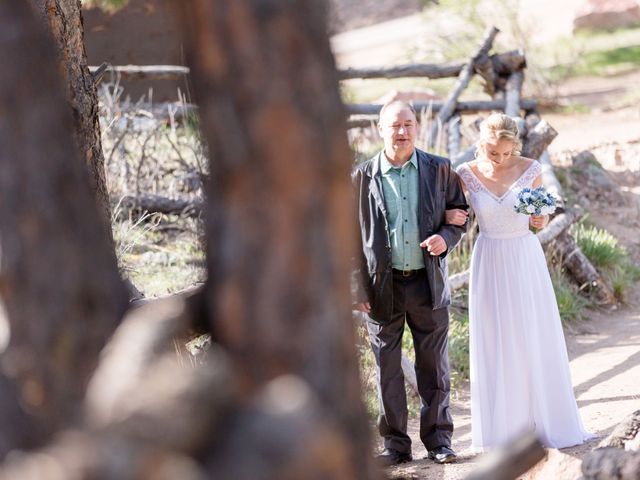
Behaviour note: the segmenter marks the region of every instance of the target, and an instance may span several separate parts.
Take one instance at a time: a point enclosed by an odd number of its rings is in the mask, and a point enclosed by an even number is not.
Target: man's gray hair
[[[417,121],[418,116],[414,107],[411,103],[403,100],[391,100],[384,104],[381,108],[379,114],[379,123],[382,118],[384,113],[389,107],[397,105],[404,108],[408,108],[414,115]]]

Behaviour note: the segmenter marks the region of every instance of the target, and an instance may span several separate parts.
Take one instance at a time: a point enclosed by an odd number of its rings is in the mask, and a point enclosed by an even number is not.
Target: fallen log
[[[496,75],[494,70],[490,55],[484,54],[477,59],[474,65],[474,70],[484,81],[483,89],[488,95],[495,98],[496,90]]]
[[[520,117],[520,104],[522,87],[524,80],[524,74],[521,70],[510,74],[506,83],[505,98],[505,106],[504,113],[512,117]]]
[[[570,209],[557,215],[551,220],[547,226],[537,233],[537,236],[542,246],[545,246],[550,243],[569,228],[573,224],[583,217],[583,211],[576,209]]]
[[[565,206],[564,197],[561,184],[555,175],[548,150],[545,150],[540,157],[539,160],[542,167],[542,182],[546,189],[555,196],[557,200],[556,205],[556,212],[564,211]]]
[[[461,118],[459,114],[454,114],[448,122],[447,126],[448,140],[447,150],[450,158],[456,156],[460,150],[461,136],[460,128]]]
[[[358,79],[420,77],[434,79],[453,77],[457,77],[465,66],[467,62],[456,62],[441,64],[408,64],[391,67],[371,68],[347,68],[338,70],[338,75],[341,80]],[[164,80],[180,78],[191,73],[190,69],[184,66],[176,65],[112,65],[104,61],[101,65],[89,66],[89,70],[96,81],[105,73],[111,73],[119,75],[123,79],[139,78]],[[524,54],[520,49],[508,52],[491,55],[487,57],[492,63],[492,70],[499,75],[507,75],[512,72],[522,69],[526,66],[526,60]]]
[[[640,466],[640,451],[627,451],[613,447],[606,448],[599,448],[588,453],[583,458],[582,466],[583,480],[636,480],[639,478]]]
[[[474,143],[467,148],[452,159],[452,166],[455,168],[462,164],[470,161],[474,159],[476,150],[476,144]]]
[[[418,393],[417,379],[414,365],[409,359],[404,352],[401,355],[401,365],[403,373],[405,380],[414,391]]]
[[[597,302],[603,305],[610,305],[616,303],[615,296],[609,287],[604,281],[572,237],[565,231],[555,238],[555,247],[562,257],[562,263],[582,288],[593,293]]]
[[[558,133],[546,120],[542,120],[537,123],[533,129],[529,129],[525,138],[521,154],[522,156],[534,159],[538,159],[557,135]]]
[[[466,63],[460,62],[461,63],[441,64],[414,64],[400,65],[392,67],[368,68],[350,68],[338,70],[338,75],[341,80],[354,79],[362,79],[385,78],[389,79],[409,77],[418,77],[434,79],[453,77],[457,76],[463,68]]]
[[[474,64],[481,56],[488,53],[492,46],[495,36],[500,32],[496,27],[491,27],[486,30],[482,44],[470,60],[465,65],[458,76],[458,80],[442,108],[437,115],[437,120],[433,124],[428,142],[429,147],[434,146],[438,133],[439,125],[443,125],[453,113],[459,97],[462,92],[468,85],[474,73]]]
[[[470,272],[467,268],[467,270],[455,274],[449,277],[449,282],[451,290],[454,291],[458,289],[468,285],[469,281]]]
[[[89,71],[97,77],[109,73],[113,74],[125,80],[134,79],[171,80],[182,78],[187,75],[190,71],[188,67],[173,65],[126,65],[118,66],[108,65],[105,67],[102,65],[98,66],[90,66]]]
[[[145,194],[139,195],[126,195],[111,203],[119,204],[122,208],[132,209],[136,208],[149,213],[155,213],[185,215],[194,217],[198,217],[202,212],[204,201],[199,198],[171,198],[158,195]]]
[[[490,100],[488,101],[468,101],[456,103],[452,111],[447,117],[448,118],[455,112],[474,113],[484,111],[500,110],[504,111],[506,105],[505,100]],[[345,104],[345,109],[348,115],[368,115],[377,116],[382,106],[381,104]],[[440,112],[446,105],[442,102],[413,102],[412,104],[418,113],[423,110],[430,110],[434,113]],[[531,111],[537,109],[537,101],[532,99],[522,99],[520,102],[520,108],[526,111]]]
[[[613,431],[604,439],[598,444],[598,447],[615,447],[630,451],[636,451],[640,450],[640,410],[636,410],[630,414],[614,427]]]
[[[531,468],[547,455],[542,445],[534,433],[528,433],[509,443],[504,447],[488,454],[484,461],[479,464],[470,475],[466,476],[466,480],[512,480],[517,478]]]

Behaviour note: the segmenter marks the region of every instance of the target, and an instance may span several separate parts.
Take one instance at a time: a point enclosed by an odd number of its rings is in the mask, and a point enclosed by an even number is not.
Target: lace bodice
[[[478,220],[481,233],[493,238],[508,238],[527,233],[529,229],[529,217],[515,212],[514,207],[517,201],[517,194],[522,188],[531,187],[535,178],[541,174],[541,166],[538,161],[534,161],[527,169],[507,190],[500,198],[494,195],[478,178],[467,164],[459,165],[457,172],[466,186],[468,192],[471,205]]]

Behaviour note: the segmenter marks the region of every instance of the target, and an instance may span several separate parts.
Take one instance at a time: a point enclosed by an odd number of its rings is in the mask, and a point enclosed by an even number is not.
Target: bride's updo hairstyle
[[[500,139],[504,139],[514,142],[512,154],[516,155],[520,155],[520,151],[522,147],[522,142],[520,141],[518,127],[516,121],[511,117],[502,113],[493,113],[480,124],[480,135],[476,149],[476,154],[480,153],[487,143],[497,143]]]

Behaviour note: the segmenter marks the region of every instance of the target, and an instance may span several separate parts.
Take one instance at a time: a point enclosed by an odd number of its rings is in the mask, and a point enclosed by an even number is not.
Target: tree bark
[[[522,156],[534,159],[538,159],[557,135],[558,133],[546,120],[542,120],[532,129],[528,130],[527,134],[524,140],[524,144],[521,152]]]
[[[205,213],[209,278],[206,288],[212,339],[224,347],[236,364],[241,365],[247,391],[253,391],[282,375],[293,374],[303,379],[318,400],[319,413],[308,416],[336,446],[321,463],[313,452],[302,465],[308,478],[368,478],[372,475],[366,417],[360,398],[347,271],[355,245],[349,176],[351,157],[345,136],[345,117],[338,91],[338,77],[326,34],[324,3],[311,0],[293,2],[246,0],[213,3],[208,0],[186,0],[176,3],[185,33],[185,48],[201,113],[201,123],[211,156],[207,193],[209,207]],[[260,448],[246,456],[246,467],[230,475],[223,456],[217,455],[208,472],[247,479],[261,454]],[[230,446],[257,427],[253,438],[268,442],[274,440],[249,417],[242,417],[227,438]],[[281,478],[283,467],[270,464],[276,459],[271,455],[259,478]],[[289,469],[301,442],[281,444]],[[272,425],[288,437],[286,425]]]
[[[457,76],[466,63],[461,63],[457,64],[445,64],[441,65],[433,64],[410,64],[391,67],[369,68],[350,68],[338,71],[341,80],[352,79],[362,79],[385,78],[389,79],[396,78],[417,77],[434,79],[452,77]]]
[[[0,35],[0,58],[4,58],[5,68],[0,69],[0,110],[11,113],[10,121],[0,122],[0,231],[2,274],[0,293],[5,304],[11,332],[10,343],[2,358],[2,371],[16,384],[18,396],[11,398],[8,390],[0,388],[0,403],[16,402],[24,408],[38,434],[37,441],[42,441],[64,424],[74,424],[82,415],[81,404],[89,377],[97,363],[99,352],[119,322],[126,305],[126,299],[118,273],[116,260],[106,225],[96,220],[99,216],[85,167],[73,139],[73,120],[66,102],[55,53],[45,32],[28,3],[2,0],[0,4],[0,24],[2,32],[13,32]],[[10,425],[10,419],[0,418],[1,425]],[[0,430],[1,437],[12,434],[4,428]],[[19,448],[25,445],[13,443],[10,447]]]
[[[461,138],[461,134],[460,129],[461,119],[460,115],[456,114],[451,117],[448,123],[447,131],[448,135],[448,154],[450,158],[458,155],[460,148]]]
[[[542,168],[542,182],[546,190],[553,194],[557,198],[556,207],[556,213],[559,213],[564,210],[565,206],[563,191],[562,187],[553,170],[553,167],[550,156],[546,149],[539,158]]]
[[[505,98],[505,114],[514,117],[519,117],[520,115],[521,92],[524,79],[524,74],[522,71],[518,71],[511,74],[507,80]]]
[[[75,140],[87,166],[92,188],[95,193],[101,220],[108,226],[110,237],[111,214],[106,181],[98,112],[98,103],[95,85],[88,66],[84,43],[84,30],[81,12],[81,0],[31,0],[36,6],[48,26],[57,49],[58,58],[62,66],[61,71],[64,77],[67,98],[73,113]]]
[[[580,285],[588,290],[593,292],[596,299],[600,304],[608,305],[617,303],[615,297],[609,286],[604,281],[588,259],[582,252],[571,236],[566,231],[557,237],[554,246],[561,255],[563,264],[578,283]]]

